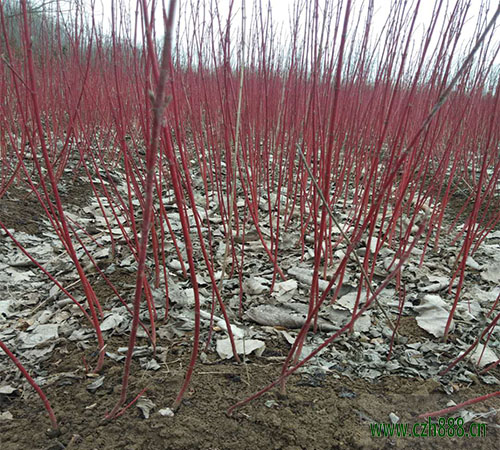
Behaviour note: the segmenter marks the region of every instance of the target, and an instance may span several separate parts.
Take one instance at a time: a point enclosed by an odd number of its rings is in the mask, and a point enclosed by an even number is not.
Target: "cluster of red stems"
[[[500,12],[484,0],[466,39],[462,35],[470,14],[471,1],[435,1],[430,19],[422,25],[422,2],[390,1],[383,20],[374,21],[375,1],[357,2],[351,0],[296,2],[290,7],[290,29],[278,28],[270,7],[257,0],[251,6],[231,1],[223,12],[218,1],[153,1],[139,0],[129,14],[117,1],[110,2],[110,30],[105,34],[92,5],[75,1],[70,15],[61,13],[65,6],[56,2],[40,21],[25,0],[14,13],[0,2],[1,61],[0,66],[0,199],[12,185],[24,185],[36,197],[77,270],[87,302],[78,301],[0,224],[6,234],[78,307],[95,330],[99,349],[95,372],[102,370],[106,344],[100,329],[104,311],[76,253],[83,248],[97,270],[133,316],[120,398],[106,418],[114,418],[125,412],[128,382],[138,326],[142,326],[155,347],[157,315],[151,289],[164,285],[167,320],[168,298],[166,242],[172,242],[185,277],[190,278],[194,294],[195,324],[191,358],[184,382],[172,407],[178,408],[192,376],[200,344],[200,304],[193,241],[199,244],[213,289],[212,314],[217,306],[225,317],[236,360],[237,356],[217,270],[222,263],[215,258],[210,223],[202,219],[210,204],[218,204],[226,239],[227,276],[244,280],[244,246],[236,246],[233,238],[251,227],[257,232],[274,271],[273,283],[287,278],[280,267],[280,242],[292,225],[300,228],[303,255],[306,235],[314,237],[313,277],[308,317],[275,382],[230,409],[240,406],[279,384],[284,390],[286,378],[352,326],[389,282],[395,282],[402,311],[406,295],[400,269],[418,240],[424,248],[420,263],[425,263],[425,253],[437,251],[442,233],[452,234],[461,247],[448,292],[455,296],[444,335],[446,339],[463,287],[467,261],[499,221],[500,138],[498,42],[494,40],[495,21]],[[79,160],[73,174],[87,177],[108,225],[112,254],[117,240],[109,225],[114,217],[138,265],[134,302],[130,305],[100,269],[82,239],[83,228],[67,216],[57,187],[72,156]],[[359,291],[350,322],[301,361],[300,348],[322,305],[336,300],[350,257],[363,240],[377,238],[377,249],[359,258]],[[380,250],[385,245],[396,251],[386,279],[373,289],[371,285]],[[448,371],[481,342],[487,342],[499,320],[498,298],[488,314],[489,322],[468,352],[450,363]],[[334,260],[334,252],[341,243],[347,247],[327,289],[320,293],[317,282]],[[40,395],[56,429],[56,418],[44,393],[2,341],[0,345]],[[183,243],[173,232],[164,203],[165,194],[175,202],[182,227]],[[349,201],[348,219],[340,239],[335,238],[333,210]],[[451,224],[442,221],[449,202],[456,193],[466,198]],[[202,176],[205,207],[196,201],[192,177],[195,172]],[[124,197],[110,175],[119,171],[125,177],[129,195]],[[143,297],[150,314],[150,324],[142,323],[139,314]],[[268,209],[264,222],[258,211],[265,203]],[[195,227],[190,226],[188,211],[193,213]],[[107,198],[107,209],[98,198]]]

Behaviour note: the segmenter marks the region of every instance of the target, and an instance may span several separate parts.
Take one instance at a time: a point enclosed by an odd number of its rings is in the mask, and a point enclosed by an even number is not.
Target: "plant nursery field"
[[[95,2],[6,0],[0,3],[0,445],[2,449],[381,449],[495,449],[500,441],[500,121],[499,7],[495,1],[374,1],[248,2],[243,1]]]

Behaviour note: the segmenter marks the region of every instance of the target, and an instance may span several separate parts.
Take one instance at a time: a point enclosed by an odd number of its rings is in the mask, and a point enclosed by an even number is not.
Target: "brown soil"
[[[48,432],[49,420],[41,402],[30,387],[10,395],[0,395],[0,411],[10,411],[14,420],[0,421],[1,450],[28,449],[89,449],[352,449],[379,449],[386,448],[409,449],[495,449],[499,440],[499,417],[487,419],[487,437],[471,438],[430,437],[384,438],[372,437],[369,423],[390,423],[389,413],[395,413],[403,424],[427,421],[417,418],[418,414],[443,409],[452,398],[457,403],[495,391],[498,387],[475,383],[469,386],[454,384],[455,393],[452,397],[444,393],[440,385],[432,380],[386,377],[375,383],[346,377],[339,373],[332,373],[322,378],[298,373],[289,377],[287,397],[281,398],[274,389],[228,416],[226,412],[230,406],[254,393],[276,379],[288,347],[282,342],[269,342],[262,357],[250,357],[244,365],[217,361],[198,363],[191,385],[180,408],[173,417],[162,417],[157,410],[171,406],[183,380],[190,355],[191,342],[188,338],[158,343],[166,348],[164,361],[157,372],[142,370],[134,360],[127,402],[131,401],[142,389],[147,388],[146,396],[156,405],[147,420],[135,405],[115,421],[104,421],[104,415],[113,407],[119,396],[123,365],[107,358],[102,373],[105,377],[103,386],[92,393],[86,387],[96,379],[85,374],[83,356],[91,363],[95,361],[95,348],[85,351],[75,344],[61,344],[42,368],[50,375],[71,373],[77,376],[61,375],[56,381],[43,387],[55,411],[62,432],[57,437]],[[37,234],[39,220],[44,215],[34,197],[20,201],[19,191],[1,200],[0,219],[9,227],[15,225],[16,230]],[[402,318],[399,333],[414,342],[426,337],[413,318]],[[85,203],[89,190],[85,187],[77,191],[68,191],[67,196],[80,205]],[[498,407],[498,399],[491,399],[469,408],[477,412],[486,412]],[[116,351],[117,347],[126,345],[126,336],[110,338],[106,351]],[[134,276],[118,272],[110,278],[118,285],[133,282]],[[112,296],[111,290],[102,286],[101,299]],[[147,345],[146,340],[140,340],[137,345]],[[24,212],[29,209],[32,213],[28,218]],[[499,376],[498,369],[492,375]]]
[[[29,194],[28,190],[23,190],[12,186],[7,193],[0,199],[0,221],[8,228],[15,228],[16,231],[31,234],[40,234],[40,229],[41,219],[44,217],[45,213],[38,200],[34,194]],[[27,210],[31,214],[26,214]]]
[[[424,330],[418,326],[415,317],[411,316],[402,316],[399,322],[398,331],[399,335],[403,336],[408,338],[408,343],[422,342],[420,341],[427,339],[432,336]]]
[[[453,222],[458,216],[460,220],[464,221],[472,213],[474,206],[475,193],[471,193],[470,187],[463,182],[462,182],[460,186],[455,186],[453,193],[449,198],[446,208],[446,214],[448,217],[448,221]],[[495,195],[488,207],[486,208],[484,204],[480,206],[477,220],[485,224],[493,220],[498,221],[498,211],[500,211],[500,196]],[[494,229],[500,229],[500,223],[496,223]]]
[[[294,375],[289,379],[287,396],[282,398],[273,390],[238,410],[231,417],[226,414],[227,408],[276,379],[280,369],[279,355],[286,351],[282,347],[270,348],[260,357],[239,365],[230,362],[199,364],[188,393],[174,417],[162,417],[157,410],[171,406],[182,381],[189,356],[189,342],[171,343],[166,360],[158,372],[145,371],[133,366],[129,395],[129,401],[144,388],[148,388],[146,395],[156,406],[148,420],[144,419],[139,409],[134,405],[120,418],[111,422],[103,421],[104,416],[118,398],[122,371],[122,365],[108,360],[103,372],[105,376],[104,385],[92,394],[86,388],[94,379],[85,375],[82,362],[83,351],[76,348],[58,348],[49,364],[51,373],[76,372],[79,378],[63,377],[45,389],[60,422],[61,436],[51,437],[46,433],[49,421],[39,399],[28,389],[19,396],[4,397],[2,408],[11,412],[15,420],[0,423],[3,449],[168,449],[231,449],[235,448],[290,449],[358,449],[402,448],[407,449],[457,448],[494,449],[500,433],[493,423],[487,423],[487,436],[479,438],[430,437],[426,438],[374,438],[370,432],[369,422],[388,423],[391,412],[399,416],[402,423],[416,423],[418,414],[444,408],[450,399],[434,381],[388,377],[375,384],[331,375],[314,381],[304,374]],[[475,384],[469,387],[455,386],[460,390],[453,397],[455,401],[462,401],[494,391],[491,387]],[[488,411],[499,404],[493,399],[474,406],[474,411]]]
[[[18,232],[24,232],[30,234],[37,235],[41,234],[41,221],[47,217],[44,210],[35,194],[30,189],[13,186],[12,185],[0,200],[0,221],[8,228],[13,228]],[[79,179],[77,183],[69,184],[65,191],[60,193],[62,202],[65,208],[71,205],[85,206],[89,200],[94,195],[92,191],[89,183],[84,183]]]

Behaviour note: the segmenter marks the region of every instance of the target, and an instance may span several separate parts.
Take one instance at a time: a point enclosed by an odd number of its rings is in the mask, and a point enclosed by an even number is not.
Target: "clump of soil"
[[[13,228],[17,231],[35,235],[40,234],[41,219],[44,217],[45,213],[38,200],[34,194],[16,187],[11,187],[4,196],[0,199],[0,221],[8,228]],[[25,213],[29,210],[29,214]]]
[[[46,214],[37,197],[30,189],[15,186],[11,186],[0,200],[0,221],[8,228],[14,229],[18,232],[22,232],[34,235],[40,235],[42,231],[42,220],[46,218]],[[89,200],[94,194],[89,184],[78,180],[78,182],[72,183],[65,183],[63,188],[60,193],[61,200],[65,209],[70,205],[85,206]]]

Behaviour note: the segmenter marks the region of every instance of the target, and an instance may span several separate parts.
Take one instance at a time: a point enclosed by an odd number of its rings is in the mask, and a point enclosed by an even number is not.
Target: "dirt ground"
[[[43,388],[51,402],[60,425],[60,434],[56,436],[48,431],[50,424],[42,403],[30,387],[7,395],[0,395],[0,411],[10,411],[14,420],[0,422],[0,446],[2,450],[27,449],[89,449],[300,449],[491,449],[498,448],[500,433],[500,420],[498,416],[485,419],[487,432],[485,437],[468,438],[432,437],[372,437],[369,423],[390,423],[390,413],[397,415],[402,423],[412,424],[428,420],[416,419],[419,414],[446,408],[450,398],[436,381],[390,376],[373,383],[360,379],[352,379],[337,371],[316,377],[304,373],[292,375],[288,382],[287,396],[283,397],[274,389],[228,416],[226,410],[276,379],[289,347],[282,338],[269,342],[262,356],[250,356],[244,364],[221,361],[211,353],[203,363],[199,361],[190,387],[178,411],[172,416],[162,416],[158,410],[171,406],[183,380],[190,355],[192,337],[188,333],[184,338],[158,343],[164,347],[161,369],[154,371],[141,369],[137,361],[133,361],[128,402],[143,389],[148,388],[144,396],[155,404],[148,419],[135,404],[121,417],[111,422],[103,420],[105,415],[114,405],[120,392],[123,364],[107,358],[102,373],[105,377],[102,386],[91,392],[87,386],[96,380],[85,372],[84,356],[90,366],[95,362],[95,349],[83,349],[81,345],[65,341],[60,343],[42,367],[54,380]],[[19,193],[14,189],[2,201],[0,212],[5,225],[36,235],[38,229],[38,219],[44,215],[33,196],[19,203]],[[498,387],[478,382],[468,385],[454,384],[454,402],[460,402],[495,391]],[[416,325],[415,320],[407,317],[401,320],[400,334],[408,337],[410,343],[419,340],[425,332]],[[497,397],[473,406],[474,412],[487,412],[500,406]],[[83,204],[90,190],[74,188],[67,196],[76,203]],[[126,337],[112,337],[107,343],[106,352],[112,352],[126,345]],[[139,339],[136,345],[149,345],[145,339]],[[22,213],[28,208],[33,212],[30,216]],[[490,374],[499,377],[497,368]],[[94,350],[94,359],[88,360]]]
[[[46,366],[54,373],[76,372],[78,378],[62,376],[45,390],[60,421],[61,435],[54,437],[47,433],[49,421],[41,403],[30,390],[4,398],[2,408],[7,408],[16,418],[11,422],[0,422],[2,449],[157,449],[255,449],[379,449],[384,448],[423,449],[461,448],[494,449],[499,442],[498,417],[487,423],[487,437],[467,438],[432,437],[376,438],[371,435],[369,422],[388,423],[391,412],[400,417],[400,422],[413,424],[425,420],[416,418],[418,414],[445,408],[449,398],[435,381],[387,377],[374,384],[335,375],[313,380],[308,375],[294,375],[289,379],[287,397],[281,398],[275,389],[234,412],[231,417],[226,414],[227,408],[274,380],[279,373],[281,360],[287,350],[285,346],[271,347],[260,357],[249,358],[245,364],[222,362],[199,364],[188,393],[174,417],[162,417],[157,410],[171,406],[182,381],[189,356],[189,342],[180,341],[171,345],[164,367],[153,373],[133,367],[129,400],[147,386],[146,396],[157,406],[146,420],[137,406],[132,406],[123,416],[112,422],[103,421],[105,413],[111,409],[118,396],[122,372],[120,364],[108,360],[103,371],[105,378],[103,386],[93,394],[86,388],[94,379],[86,376],[82,361],[83,351],[75,347],[60,346]],[[460,386],[459,395],[461,401],[494,391],[491,385]],[[474,412],[487,411],[498,406],[498,400],[492,399],[474,407]]]

